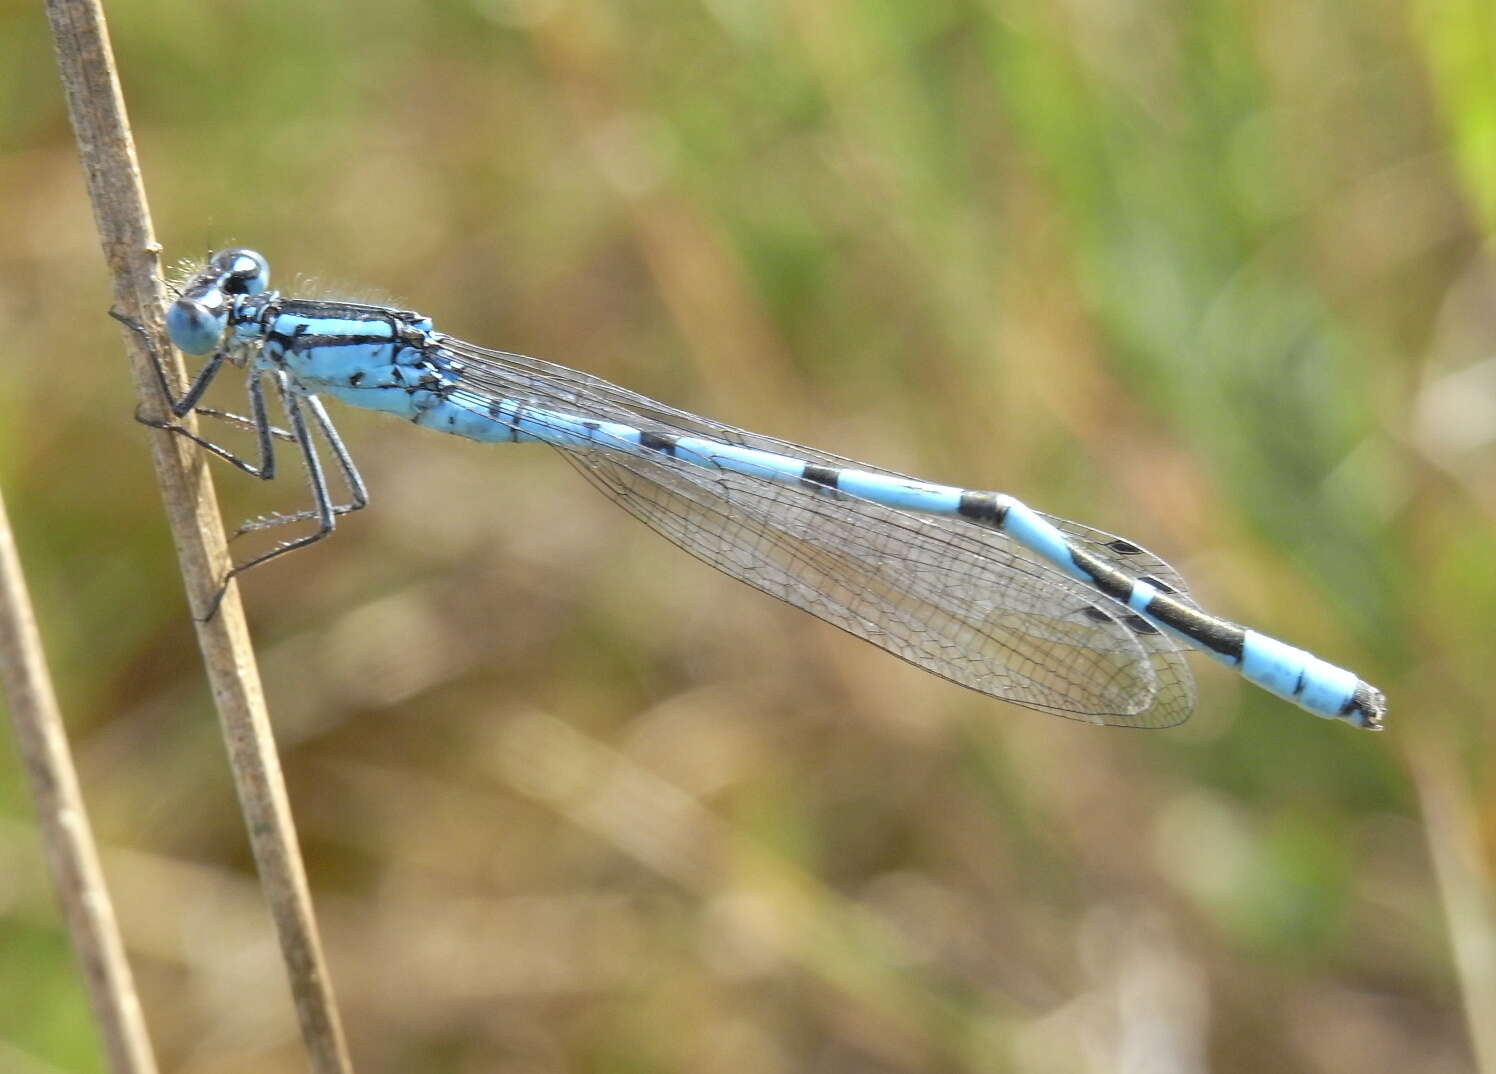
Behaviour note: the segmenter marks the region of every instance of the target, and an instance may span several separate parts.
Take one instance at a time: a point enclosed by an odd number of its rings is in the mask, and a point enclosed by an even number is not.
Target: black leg
[[[208,440],[179,424],[145,417],[138,409],[134,418],[142,424],[180,435],[252,476],[268,480],[275,474],[271,438],[294,439],[289,433],[269,425],[258,383],[258,373],[248,377],[252,418],[245,418],[206,408],[197,411],[208,416],[223,417],[234,423],[251,427],[257,432],[260,460],[258,464],[247,461],[230,450]],[[173,416],[180,418],[197,409],[196,404],[228,360],[227,353],[221,350],[214,353],[194,377],[192,382],[180,398],[174,397],[166,367],[151,335],[142,325],[112,309],[110,315],[139,335],[149,354],[161,391]]]
[[[184,437],[254,477],[270,481],[277,474],[273,442],[278,439],[298,444],[313,501],[313,509],[290,514],[273,514],[244,523],[234,535],[300,521],[315,521],[316,531],[281,542],[263,554],[231,567],[213,598],[203,621],[215,616],[231,581],[241,574],[276,557],[319,541],[333,531],[337,516],[364,508],[368,502],[367,487],[351,456],[319,400],[294,392],[284,370],[271,371],[279,401],[287,416],[289,430],[270,424],[264,393],[264,372],[253,369],[246,378],[249,417],[197,405],[226,363],[233,364],[228,352],[220,349],[209,358],[180,397],[174,395],[166,367],[146,328],[114,310],[111,315],[141,336],[150,355],[160,388],[172,415],[179,419],[190,413],[213,417],[255,432],[258,462],[249,461],[177,423],[147,418],[137,412],[137,421]],[[333,504],[326,477],[313,437],[313,425],[332,452],[351,499],[347,504]]]
[[[350,497],[350,503],[332,505],[333,515],[343,515],[362,509],[368,505],[367,487],[349,452],[321,403],[315,396],[302,396],[299,402],[311,416],[316,428],[332,452]],[[246,533],[296,522],[319,518],[317,509],[288,514],[276,513],[249,520],[240,526],[232,537],[238,538]]]
[[[201,437],[183,426],[172,423],[157,422],[137,416],[137,420],[149,426],[172,432],[189,440],[215,455],[226,460],[247,474],[263,480],[273,480],[276,472],[272,438],[277,431],[269,422],[263,397],[261,374],[252,372],[246,382],[252,417],[246,423],[256,431],[259,460],[257,464],[246,461],[231,451]],[[293,433],[291,439],[296,439]]]
[[[307,516],[316,520],[317,528],[313,533],[284,541],[262,554],[232,567],[225,577],[204,619],[211,619],[216,613],[231,581],[238,576],[275,558],[323,539],[333,531],[337,512],[332,503],[321,462],[303,413],[304,399],[289,388],[285,373],[277,371],[274,375],[277,393],[288,417],[291,433],[300,447],[314,506]],[[258,416],[263,415],[263,394],[257,391],[252,393],[252,402],[256,402],[258,408],[252,411]],[[261,424],[263,442],[269,445],[268,422]]]
[[[197,416],[212,418],[240,428],[252,430],[258,429],[252,418],[219,409],[199,406],[194,411]],[[294,436],[288,431],[272,424],[269,428],[270,435],[275,439],[289,443],[295,443]]]
[[[217,351],[196,375],[186,391],[180,398],[176,398],[167,373],[165,362],[155,344],[155,340],[143,325],[126,316],[117,310],[111,309],[108,314],[141,337],[150,357],[163,395],[173,415],[180,418],[193,409],[197,401],[220,370],[226,356],[223,351]],[[156,424],[146,420],[146,424]]]
[[[368,505],[367,487],[351,455],[327,414],[320,400],[310,395],[305,401],[317,425],[333,454],[350,494],[350,502],[346,507],[347,511],[360,510]]]

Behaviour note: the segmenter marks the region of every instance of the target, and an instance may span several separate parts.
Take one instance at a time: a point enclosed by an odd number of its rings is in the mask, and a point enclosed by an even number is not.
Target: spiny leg
[[[333,504],[332,509],[334,515],[343,515],[362,509],[368,505],[367,487],[351,455],[321,403],[315,396],[303,396],[298,399],[310,413],[317,430],[333,453],[343,481],[349,492],[351,502],[344,504]],[[320,516],[315,509],[288,514],[276,513],[249,520],[240,526],[233,536],[236,538],[246,533],[295,522],[315,519]]]
[[[225,576],[205,616],[204,622],[215,615],[230,583],[238,576],[275,558],[323,539],[333,531],[337,513],[331,499],[322,465],[302,410],[303,399],[289,387],[284,373],[277,370],[274,374],[277,392],[289,420],[292,434],[300,448],[315,509],[305,514],[317,521],[317,529],[312,533],[284,541],[262,554],[232,567]],[[357,481],[356,492],[366,501],[361,478]],[[318,422],[326,421],[326,415],[322,413]],[[262,396],[259,405],[263,412]],[[315,406],[314,414],[321,408]]]
[[[273,440],[277,430],[269,423],[260,373],[251,371],[246,380],[246,388],[250,406],[251,416],[245,423],[255,431],[259,463],[251,463],[231,451],[201,437],[183,426],[171,423],[159,423],[136,416],[142,423],[180,435],[230,463],[251,476],[268,481],[275,479],[276,470]],[[297,439],[292,432],[291,440]]]
[[[208,417],[242,429],[257,430],[258,427],[252,418],[220,409],[200,406],[193,412],[200,417]],[[277,426],[269,425],[269,432],[274,439],[289,443],[295,443],[295,437],[288,431]]]

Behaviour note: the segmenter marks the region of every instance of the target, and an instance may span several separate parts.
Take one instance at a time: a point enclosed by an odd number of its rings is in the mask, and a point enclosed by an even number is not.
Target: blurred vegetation
[[[1389,695],[1390,731],[1377,737],[1313,719],[1202,662],[1198,715],[1177,731],[1127,735],[1008,708],[937,681],[703,568],[613,509],[548,452],[475,446],[361,414],[338,414],[376,498],[332,540],[249,577],[246,596],[358,1069],[381,1071],[1492,1071],[1470,1028],[1496,1023],[1479,987],[1493,829],[1491,639],[1496,623],[1496,334],[1488,237],[1496,223],[1496,27],[1483,0],[1147,3],[474,0],[448,4],[133,1],[111,4],[115,44],[162,240],[173,258],[240,241],[264,251],[287,287],[300,272],[357,296],[376,286],[465,339],[556,359],[723,420],[953,483],[995,488],[1141,541],[1177,563],[1207,605],[1354,668]],[[155,492],[38,4],[0,5],[0,319],[7,327],[0,466],[163,1069],[197,1074],[304,1070],[270,927],[259,903]],[[80,986],[46,883],[13,755],[0,748],[0,1067],[30,1072],[101,1070]],[[258,488],[226,471],[219,483],[230,520],[299,502],[296,481]]]

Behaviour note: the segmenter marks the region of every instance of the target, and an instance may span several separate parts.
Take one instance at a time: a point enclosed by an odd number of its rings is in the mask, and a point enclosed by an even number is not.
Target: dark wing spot
[[[1173,594],[1179,592],[1176,588],[1152,575],[1144,575],[1139,577],[1139,581],[1146,583],[1163,593]]]

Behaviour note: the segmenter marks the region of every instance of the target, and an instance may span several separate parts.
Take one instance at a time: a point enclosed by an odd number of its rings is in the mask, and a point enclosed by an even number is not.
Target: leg
[[[195,408],[194,412],[197,416],[213,418],[242,429],[254,430],[258,429],[252,418],[238,414],[213,408],[199,406]],[[274,439],[294,444],[296,438],[288,431],[273,425],[268,427],[270,434]]]
[[[226,356],[223,351],[217,351],[196,375],[186,391],[179,399],[174,396],[164,361],[155,345],[155,341],[143,325],[125,316],[117,310],[111,309],[108,314],[141,337],[149,355],[161,390],[171,412],[176,417],[181,418],[194,408],[196,403],[219,371]],[[156,427],[166,427],[149,421],[143,421]]]
[[[323,436],[333,453],[350,494],[350,503],[344,507],[340,513],[362,509],[368,505],[367,487],[349,452],[332,423],[319,399],[313,396],[305,400]]]
[[[348,514],[366,507],[368,503],[367,488],[349,452],[332,423],[319,399],[314,396],[301,397],[300,402],[310,414],[317,429],[332,452],[350,496],[350,503],[332,505],[334,515]],[[319,518],[316,508],[312,510],[288,514],[276,513],[252,519],[240,526],[233,536],[236,538],[248,532],[290,523]]]
[[[247,378],[247,391],[252,416],[248,419],[240,419],[235,414],[230,417],[242,422],[255,431],[259,463],[253,463],[175,423],[159,422],[144,418],[137,413],[137,420],[146,425],[172,432],[189,440],[218,457],[223,458],[247,474],[268,481],[275,477],[275,463],[273,439],[279,430],[270,425],[264,400],[261,374],[254,372]]]
[[[272,438],[295,439],[291,435],[269,424],[266,414],[258,374],[251,374],[248,383],[252,418],[246,418],[206,408],[197,412],[253,428],[257,432],[260,460],[258,464],[250,463],[229,450],[208,440],[179,424],[145,417],[137,410],[135,417],[140,423],[180,435],[252,476],[268,480],[274,476]],[[226,351],[216,351],[198,373],[181,398],[174,398],[165,365],[150,335],[143,326],[112,309],[109,314],[140,336],[151,358],[153,368],[170,412],[178,419],[197,409],[196,404],[228,359]]]
[[[214,617],[231,581],[241,574],[274,558],[316,542],[328,536],[335,527],[336,512],[331,500],[322,466],[302,410],[303,398],[288,388],[284,373],[276,372],[275,377],[277,391],[288,417],[292,435],[300,447],[315,508],[304,516],[317,520],[317,528],[313,533],[284,541],[262,554],[232,567],[226,575],[203,621]],[[263,414],[263,396],[258,398],[257,416]],[[262,434],[262,439],[268,444],[268,434]],[[362,492],[362,483],[360,479],[358,492]]]

